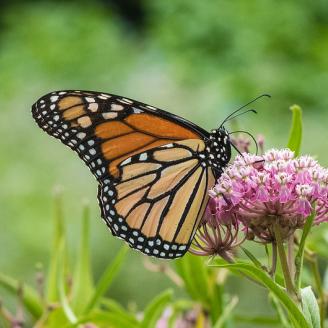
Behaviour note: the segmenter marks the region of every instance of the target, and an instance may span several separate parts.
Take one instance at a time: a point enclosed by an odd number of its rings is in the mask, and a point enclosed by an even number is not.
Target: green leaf
[[[298,156],[300,153],[302,138],[302,112],[301,108],[297,105],[294,105],[289,108],[292,112],[293,117],[292,118],[292,123],[289,136],[289,139],[287,147],[293,151],[295,152],[295,156]]]
[[[231,300],[229,304],[227,304],[222,314],[215,324],[214,324],[213,328],[223,328],[225,324],[230,317],[232,312],[238,303],[238,297],[234,296]]]
[[[305,243],[309,233],[312,227],[313,222],[316,214],[314,210],[309,217],[306,220],[303,230],[301,240],[299,246],[298,251],[295,257],[295,270],[296,268],[295,277],[295,285],[298,291],[300,289],[301,285],[301,278],[303,263],[304,255]]]
[[[162,293],[156,297],[154,299],[147,307],[144,312],[144,317],[142,321],[141,326],[143,328],[155,327],[157,321],[158,321],[164,310],[168,305],[172,299],[173,292],[171,290],[167,290]]]
[[[74,313],[69,303],[68,299],[66,295],[66,286],[65,279],[66,281],[65,268],[65,262],[64,264],[65,258],[64,252],[65,246],[64,247],[64,242],[62,239],[62,243],[59,247],[60,253],[59,251],[60,259],[58,269],[57,285],[59,298],[60,303],[66,316],[70,323],[74,323],[73,324],[77,322],[77,318]]]
[[[102,298],[100,302],[101,305],[107,310],[111,312],[121,313],[126,312],[122,305],[115,301],[116,300],[106,298]]]
[[[54,223],[55,227],[54,231],[52,251],[50,257],[49,269],[47,277],[46,298],[49,303],[55,302],[59,300],[57,285],[58,272],[59,268],[60,254],[60,247],[62,240],[65,240],[65,233],[63,221],[63,217],[60,191],[56,190],[54,197]]]
[[[176,267],[178,273],[184,281],[186,290],[194,300],[201,301],[203,304],[208,306],[210,302],[210,296],[208,280],[208,274],[207,269],[202,258],[198,256],[192,255],[187,253],[184,257],[175,261]]]
[[[302,306],[304,315],[312,328],[320,328],[320,313],[318,304],[314,294],[312,290],[311,286],[309,286],[302,289],[301,290]]]
[[[90,314],[82,318],[74,324],[67,325],[65,328],[71,328],[80,327],[81,324],[88,323],[92,323],[95,325],[103,327],[117,327],[132,328],[136,328],[140,327],[140,323],[134,318],[131,319],[130,315],[111,313],[106,312],[97,310]]]
[[[108,265],[105,271],[99,280],[95,288],[94,292],[85,309],[83,314],[88,314],[98,303],[104,295],[110,286],[113,280],[118,273],[122,265],[126,255],[128,249],[127,246],[123,246],[119,253],[117,255],[113,262]]]
[[[117,302],[111,299],[109,299],[103,298],[100,303],[106,311],[106,312],[116,314],[120,316],[124,316],[127,320],[128,319],[128,317],[131,322],[136,320],[134,313],[130,313],[126,310]]]
[[[23,299],[22,299],[24,306],[29,313],[35,318],[39,318],[42,314],[44,310],[41,299],[37,292],[33,288],[26,284],[22,284],[18,281],[13,278],[2,273],[0,273],[0,285],[8,291],[14,296],[17,297],[19,288],[23,287]]]
[[[33,327],[34,328],[52,328],[65,327],[69,322],[65,313],[62,307],[57,307],[59,308],[52,309],[49,311],[45,312],[45,313]]]
[[[224,267],[229,269],[233,271],[239,271],[258,281],[268,288],[279,300],[285,307],[294,323],[295,327],[304,328],[309,327],[308,323],[302,313],[298,307],[282,288],[273,281],[268,274],[257,268],[252,265],[244,263],[233,263],[235,264],[214,265],[217,267]]]
[[[224,307],[224,288],[223,286],[218,284],[217,281],[217,272],[215,272],[214,279],[214,280],[209,282],[213,282],[212,283],[210,287],[211,293],[211,298],[209,307],[210,311],[211,322],[213,323],[217,321],[218,319],[222,314]]]
[[[276,311],[278,315],[280,322],[283,328],[290,328],[289,320],[287,319],[286,315],[286,311],[283,309],[281,304],[275,295],[271,292],[270,292],[269,296],[269,300],[271,304]]]
[[[89,209],[86,205],[83,211],[82,235],[80,242],[79,253],[77,259],[75,271],[73,278],[74,284],[73,283],[72,302],[72,306],[76,313],[81,313],[87,304],[88,301],[91,297],[94,291],[94,288],[92,275],[90,255],[89,236]]]
[[[254,264],[254,265],[260,269],[264,269],[264,267],[260,261],[248,250],[242,246],[240,246],[243,251],[246,255]]]

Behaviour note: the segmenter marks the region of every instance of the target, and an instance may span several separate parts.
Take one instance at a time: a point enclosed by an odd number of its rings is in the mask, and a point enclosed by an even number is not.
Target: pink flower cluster
[[[272,149],[259,156],[246,153],[237,156],[233,163],[229,165],[219,179],[216,185],[210,192],[210,196],[215,203],[216,211],[216,219],[222,224],[230,224],[236,222],[242,223],[248,233],[268,242],[272,241],[272,221],[276,219],[284,230],[285,238],[298,228],[302,228],[306,219],[315,208],[316,216],[314,222],[318,224],[324,221],[328,221],[328,170],[323,168],[311,156],[303,156],[295,158],[294,153],[288,149],[278,150]]]

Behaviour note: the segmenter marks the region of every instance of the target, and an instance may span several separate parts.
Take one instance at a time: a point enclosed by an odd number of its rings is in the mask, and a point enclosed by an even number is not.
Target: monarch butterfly
[[[219,128],[209,132],[182,118],[162,110],[131,99],[110,94],[86,91],[58,91],[43,96],[32,107],[32,115],[39,126],[46,132],[74,150],[90,169],[99,183],[98,190],[98,199],[101,210],[101,215],[114,236],[124,239],[131,247],[151,256],[170,259],[183,256],[188,249],[201,219],[208,201],[208,189],[212,187],[231,157],[231,145],[228,133],[222,125],[241,108],[229,115]]]

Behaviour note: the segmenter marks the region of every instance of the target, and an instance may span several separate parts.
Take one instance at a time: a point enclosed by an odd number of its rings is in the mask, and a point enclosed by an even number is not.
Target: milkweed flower
[[[218,255],[229,262],[232,260],[233,250],[243,242],[246,238],[239,238],[239,227],[240,225],[238,221],[233,221],[229,219],[229,212],[225,213],[227,218],[222,217],[222,222],[216,218],[216,212],[217,214],[216,202],[214,199],[210,199],[202,222],[196,233],[195,237],[189,250],[192,254],[203,256],[213,256]]]
[[[232,164],[228,165],[214,187],[209,191],[211,199],[210,206],[215,208],[215,218],[218,224],[225,226],[242,224],[248,239],[256,238],[263,242],[270,242],[274,241],[273,223],[278,223],[281,228],[283,239],[288,238],[295,230],[304,226],[307,217],[315,210],[314,224],[328,221],[328,170],[319,165],[311,156],[305,156],[295,157],[294,153],[288,149],[272,149],[259,156],[246,153],[238,155]]]

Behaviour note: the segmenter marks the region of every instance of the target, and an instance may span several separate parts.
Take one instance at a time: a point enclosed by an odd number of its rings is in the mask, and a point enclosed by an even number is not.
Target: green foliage
[[[89,209],[85,206],[82,224],[83,226],[79,251],[79,255],[76,259],[75,270],[71,284],[68,279],[71,275],[68,263],[68,250],[64,227],[61,202],[59,194],[55,194],[55,214],[54,219],[55,225],[53,243],[53,248],[51,254],[48,275],[46,279],[47,283],[47,292],[45,298],[35,289],[25,284],[21,284],[16,280],[1,273],[0,276],[0,285],[7,289],[13,295],[18,295],[22,300],[25,309],[34,319],[36,327],[44,327],[48,328],[69,325],[76,325],[80,322],[81,318],[88,317],[87,322],[93,318],[99,319],[107,316],[111,317],[113,322],[124,312],[114,301],[107,300],[108,311],[104,313],[98,308],[98,304],[111,285],[114,279],[118,274],[123,263],[126,253],[126,246],[119,252],[113,262],[109,263],[98,283],[94,286],[91,268],[89,245]],[[152,307],[156,311],[156,304]],[[126,317],[131,321],[131,316]],[[48,310],[53,306],[53,310]]]
[[[141,324],[141,328],[155,327],[156,323],[162,314],[165,309],[169,304],[172,300],[172,291],[170,290],[162,293],[155,298],[146,308],[144,312],[144,316],[142,321]]]
[[[36,291],[30,286],[26,284],[22,284],[15,279],[0,272],[0,286],[8,290],[12,294],[16,295],[20,289],[23,294],[22,300],[24,305],[31,315],[36,318],[41,316],[43,310],[42,301]]]
[[[254,266],[246,263],[236,263],[232,264],[214,264],[215,266],[223,268],[228,268],[233,271],[237,272],[241,272],[263,284],[273,293],[286,308],[290,316],[295,327],[304,328],[309,327],[307,322],[302,313],[299,309],[297,305],[291,299],[282,288],[283,287],[279,285],[272,280],[271,277],[261,270]]]
[[[296,253],[295,260],[296,269],[295,278],[295,283],[298,289],[300,289],[301,285],[301,277],[303,264],[304,252],[306,240],[312,227],[313,221],[315,217],[315,212],[313,212],[307,219],[303,230],[301,239],[297,254]]]
[[[310,286],[303,288],[301,291],[302,303],[303,313],[311,328],[320,328],[320,314],[318,304],[315,296],[312,290],[311,286]]]
[[[206,267],[204,259],[187,253],[182,259],[176,260],[176,269],[181,278],[183,279],[185,288],[193,300],[201,303],[205,309],[207,309],[211,315],[212,322],[216,322],[218,318],[223,314],[224,302],[222,288],[217,282],[215,278],[216,273]]]
[[[72,305],[73,308],[76,313],[82,313],[87,304],[86,302],[94,295],[94,286],[92,274],[91,261],[90,257],[89,232],[89,222],[90,218],[89,207],[85,206],[83,216],[83,230],[81,236],[80,246],[73,278],[74,283],[72,293],[72,298],[74,301]]]
[[[296,105],[294,105],[290,107],[290,111],[291,110],[293,115],[292,119],[292,123],[290,133],[289,140],[287,146],[290,149],[295,152],[295,154],[297,157],[300,153],[302,137],[302,111],[300,107]]]
[[[238,298],[237,297],[233,297],[231,301],[225,308],[222,314],[218,319],[216,323],[214,324],[213,328],[222,328],[224,327],[226,322],[228,322],[228,321],[232,315],[232,312],[236,306],[238,302]]]
[[[114,278],[118,273],[123,263],[126,254],[128,249],[126,245],[124,245],[120,252],[117,255],[114,261],[109,265],[108,265],[100,279],[95,288],[95,290],[88,303],[86,307],[86,309],[84,313],[87,313],[91,311],[97,304],[104,295],[111,284]]]

